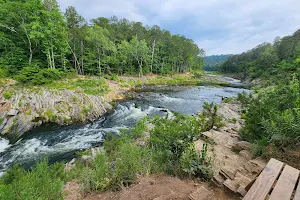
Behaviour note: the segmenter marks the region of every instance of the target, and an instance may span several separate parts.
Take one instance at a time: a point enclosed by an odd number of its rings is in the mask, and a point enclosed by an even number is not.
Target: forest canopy
[[[38,74],[42,77],[47,77],[53,74],[56,78],[63,74],[59,72],[75,72],[80,75],[90,74],[91,75],[112,74],[112,73],[120,75],[127,74],[138,74],[141,76],[147,73],[166,74],[180,73],[200,69],[202,69],[203,65],[204,50],[199,48],[192,40],[180,35],[173,35],[167,30],[162,29],[156,25],[151,27],[145,26],[140,22],[131,22],[126,19],[118,19],[115,15],[110,18],[100,17],[87,22],[83,17],[79,15],[74,7],[70,6],[62,13],[56,0],[0,0],[0,75],[3,77],[13,77],[18,78],[34,74]]]

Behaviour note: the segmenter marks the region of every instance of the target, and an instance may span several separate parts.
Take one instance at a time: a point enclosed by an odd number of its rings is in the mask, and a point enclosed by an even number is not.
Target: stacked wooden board
[[[286,165],[282,162],[272,158],[264,169],[258,177],[243,199],[244,200],[267,200],[265,199],[272,200],[300,200],[300,186],[299,179],[300,171],[288,165]]]

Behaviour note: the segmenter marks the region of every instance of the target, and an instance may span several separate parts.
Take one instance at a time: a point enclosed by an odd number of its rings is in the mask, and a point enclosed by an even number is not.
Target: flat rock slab
[[[224,166],[223,169],[222,167],[220,173],[224,175],[225,177],[229,177],[230,179],[234,179],[235,177],[235,173],[236,175],[237,170],[228,166]]]
[[[239,155],[243,157],[248,160],[251,160],[252,156],[251,152],[248,150],[243,150],[239,152]]]
[[[206,189],[206,188],[202,186],[195,191],[189,195],[190,200],[216,200],[215,196],[214,198],[214,194],[213,192]]]
[[[16,116],[19,112],[19,110],[14,109],[10,109],[8,113],[6,114],[9,116]]]
[[[263,170],[266,165],[266,163],[260,160],[256,159],[255,160],[251,160],[247,162],[244,166],[245,169],[249,172],[253,174],[258,174]]]
[[[217,174],[213,176],[213,180],[217,183],[218,186],[222,186],[225,181],[225,180],[221,175]]]

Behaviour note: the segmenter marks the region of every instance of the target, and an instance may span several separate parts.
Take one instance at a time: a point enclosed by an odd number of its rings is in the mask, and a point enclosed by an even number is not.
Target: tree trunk
[[[65,59],[63,54],[61,54],[61,58],[62,64],[63,69],[66,71]]]
[[[76,42],[74,38],[73,45],[73,51],[74,63],[74,67],[78,75],[78,72],[79,74],[77,67],[77,63],[76,48]]]
[[[98,52],[98,66],[99,70],[99,74],[100,76],[102,72],[101,69],[101,63],[100,52],[100,48],[99,47],[97,48]]]
[[[50,51],[51,50],[47,49],[47,57],[48,63],[48,67],[52,69],[52,62],[51,58]]]
[[[52,59],[52,68],[55,69],[55,62],[53,49],[53,45],[51,45],[51,49]]]
[[[83,40],[81,40],[81,74],[84,75],[84,62],[83,58],[84,52]]]
[[[30,52],[29,59],[29,65],[31,65],[33,56],[33,53],[31,40],[26,28],[23,26],[22,26],[24,29],[24,31],[26,35],[28,41],[29,47],[28,46],[29,50],[29,54]]]
[[[152,46],[152,58],[150,67],[150,71],[152,74],[153,66],[154,53],[155,51],[156,39],[154,39]]]

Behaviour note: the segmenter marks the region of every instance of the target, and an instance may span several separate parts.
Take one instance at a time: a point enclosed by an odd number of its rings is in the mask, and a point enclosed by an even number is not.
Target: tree
[[[90,45],[92,45],[97,53],[96,54],[99,73],[100,75],[102,72],[101,65],[104,65],[104,63],[101,63],[101,56],[106,57],[108,52],[115,52],[116,50],[115,46],[113,42],[109,40],[109,33],[107,29],[104,29],[99,26],[95,25],[95,26],[89,28],[87,32],[86,40],[90,42]]]
[[[75,8],[71,6],[70,6],[66,9],[65,16],[69,33],[69,38],[72,44],[73,48],[69,48],[71,49],[73,55],[73,59],[74,67],[77,72],[78,73],[82,74],[83,73],[83,69],[81,65],[80,67],[77,51],[78,53],[77,46],[79,46],[80,45],[76,43],[80,43],[81,46],[83,40],[84,34],[82,34],[83,28],[86,24],[86,22],[84,18],[78,14]]]

